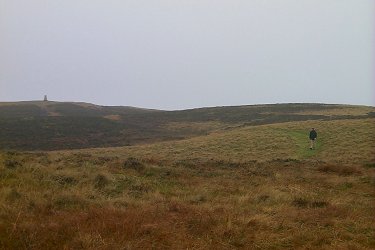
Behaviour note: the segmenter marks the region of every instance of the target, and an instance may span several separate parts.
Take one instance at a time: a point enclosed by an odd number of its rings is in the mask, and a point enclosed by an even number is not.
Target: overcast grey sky
[[[375,0],[369,0],[52,0],[0,0],[0,101],[12,101],[41,99],[45,93],[53,100],[64,101],[82,101],[105,105],[124,105],[164,109],[179,109],[208,106],[295,102],[315,102],[375,105],[375,59]]]

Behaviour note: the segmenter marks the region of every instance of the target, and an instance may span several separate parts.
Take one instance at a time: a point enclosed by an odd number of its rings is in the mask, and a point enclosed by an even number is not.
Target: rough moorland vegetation
[[[177,141],[118,148],[91,149],[34,153],[5,151],[0,154],[0,249],[373,249],[375,245],[374,207],[375,125],[373,118],[324,121],[320,120],[231,128],[204,136]],[[307,133],[313,125],[318,131],[317,150],[309,150]]]
[[[339,105],[315,104],[284,104],[205,108],[177,111],[163,111],[151,110],[128,107],[107,107],[84,103],[34,102],[20,102],[18,103],[0,103],[0,149],[11,150],[47,150],[70,149],[98,147],[125,146],[189,138],[208,134],[218,130],[225,130],[241,126],[250,126],[295,121],[357,119],[374,117],[374,107]]]

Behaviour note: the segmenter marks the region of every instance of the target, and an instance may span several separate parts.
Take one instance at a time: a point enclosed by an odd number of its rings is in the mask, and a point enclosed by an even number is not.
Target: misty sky
[[[49,99],[60,101],[82,101],[105,105],[122,105],[172,110],[197,107],[269,103],[309,102],[375,105],[375,59],[375,0],[156,0],[0,0],[0,101],[14,101],[42,99],[44,94],[48,94]]]

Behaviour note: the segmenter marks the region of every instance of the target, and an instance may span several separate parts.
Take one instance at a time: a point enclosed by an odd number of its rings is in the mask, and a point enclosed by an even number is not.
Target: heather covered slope
[[[126,147],[30,153],[0,152],[0,249],[267,249],[371,249],[375,248],[374,233],[374,173],[375,126],[374,119],[349,119],[326,121],[306,121],[239,127],[184,140]],[[307,134],[312,125],[318,130],[318,144],[316,150],[309,150]]]
[[[250,126],[294,121],[319,120],[358,119],[374,117],[374,108],[362,106],[315,104],[282,104],[224,107],[205,108],[177,111],[161,111],[128,107],[109,107],[83,103],[35,102],[21,102],[17,103],[0,103],[0,148],[5,149],[30,150],[49,150],[83,148],[121,146],[143,144],[152,142],[176,140],[209,134],[215,131],[230,129],[241,126]]]

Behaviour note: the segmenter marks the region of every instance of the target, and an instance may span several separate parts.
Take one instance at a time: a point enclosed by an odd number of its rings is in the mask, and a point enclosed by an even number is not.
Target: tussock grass
[[[188,140],[133,147],[40,153],[0,153],[0,249],[281,249],[371,249],[375,247],[374,232],[374,172],[372,156],[374,132],[373,120],[343,120],[290,123],[251,127],[244,127]],[[308,148],[307,134],[311,126],[317,127],[319,135],[319,148],[311,154]],[[8,167],[7,161],[19,162],[16,167]]]
[[[356,174],[360,174],[361,172],[361,170],[357,167],[349,166],[335,165],[329,164],[325,164],[318,167],[318,169],[319,171],[329,173],[335,173],[339,175],[343,175],[346,176]]]
[[[91,154],[97,157],[103,155],[125,159],[129,157],[168,162],[174,162],[184,159],[194,159],[234,161],[268,161],[276,159],[313,160],[346,164],[359,163],[368,165],[375,161],[375,119],[351,119],[349,120],[327,121],[307,121],[245,127],[213,133],[209,135],[179,141],[158,143],[140,146],[81,150],[73,151],[79,154]],[[318,130],[317,150],[309,150],[309,140],[308,135],[312,126]],[[64,151],[57,152],[63,155]]]

